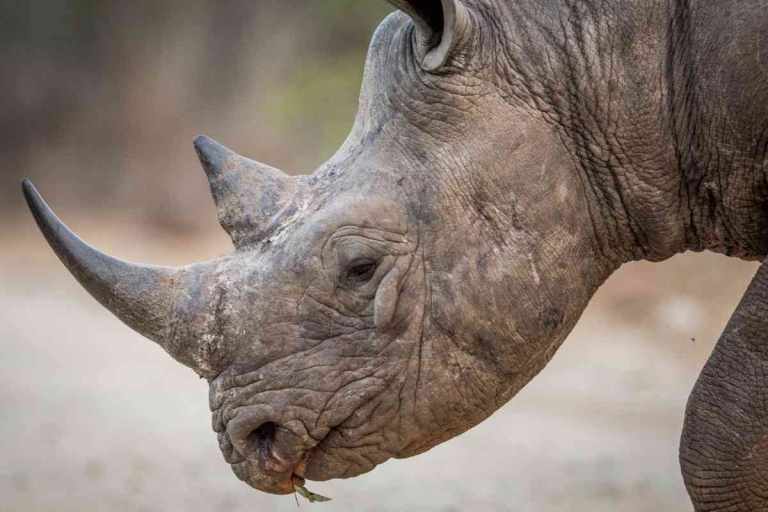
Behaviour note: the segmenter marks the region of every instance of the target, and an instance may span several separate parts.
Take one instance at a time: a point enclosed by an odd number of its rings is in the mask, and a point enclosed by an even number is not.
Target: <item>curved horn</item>
[[[84,288],[99,302],[131,328],[165,347],[167,341],[176,285],[180,271],[170,268],[138,265],[125,262],[107,255],[88,245],[69,229],[53,212],[29,180],[24,180],[22,185],[24,196],[39,227],[51,247],[63,263]]]
[[[262,239],[267,235],[274,217],[289,204],[295,189],[295,179],[272,167],[243,157],[207,136],[198,136],[193,143],[208,178],[212,194],[217,206],[219,222],[232,239],[235,246],[239,248]]]

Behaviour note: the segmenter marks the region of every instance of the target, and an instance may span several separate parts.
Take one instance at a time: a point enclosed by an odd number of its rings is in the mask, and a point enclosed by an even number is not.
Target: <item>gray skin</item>
[[[236,251],[222,259],[177,269],[133,265],[111,258],[84,244],[56,218],[28,181],[23,187],[34,215],[53,248],[81,283],[117,316],[210,381],[210,404],[221,450],[237,476],[257,489],[277,494],[292,493],[295,481],[354,477],[389,459],[415,455],[473,427],[505,403],[545,366],[578,319],[595,290],[625,261],[664,259],[687,250],[710,250],[756,260],[766,256],[766,156],[768,152],[768,0],[615,0],[391,0],[400,10],[383,21],[370,44],[357,120],[349,137],[333,158],[309,176],[294,177],[242,157],[204,136],[194,141],[218,207],[221,224],[232,236]],[[697,510],[755,510],[768,507],[768,412],[763,399],[744,390],[762,385],[768,357],[746,360],[738,311],[691,398],[681,451],[684,476]],[[768,284],[753,287],[739,310],[768,302]],[[719,389],[742,397],[737,414],[725,404],[736,403]],[[760,324],[767,314],[745,315]]]

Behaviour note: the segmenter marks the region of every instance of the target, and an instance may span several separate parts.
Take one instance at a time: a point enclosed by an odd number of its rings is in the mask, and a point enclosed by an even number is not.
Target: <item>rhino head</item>
[[[100,302],[133,329],[158,343],[173,357],[209,381],[213,424],[223,455],[238,477],[259,490],[280,494],[293,492],[293,479],[323,480],[358,476],[389,459],[413,456],[473,427],[506,402],[545,366],[615,262],[597,245],[586,193],[555,130],[543,117],[518,105],[494,67],[486,40],[494,35],[479,8],[455,0],[391,1],[400,9],[382,22],[371,43],[357,118],[349,138],[332,158],[309,176],[291,177],[274,168],[243,157],[204,136],[194,142],[210,183],[221,225],[230,234],[236,250],[226,257],[177,269],[130,264],[104,254],[80,240],[51,211],[29,181],[23,187],[29,206],[52,248],[81,284]]]

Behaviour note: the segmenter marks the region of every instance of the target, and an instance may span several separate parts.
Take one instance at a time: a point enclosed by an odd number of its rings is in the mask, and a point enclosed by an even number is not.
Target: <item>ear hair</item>
[[[435,71],[444,65],[453,52],[468,24],[468,15],[465,8],[459,0],[387,0],[393,5],[411,17],[416,27],[416,34],[415,49],[423,69],[427,71]]]

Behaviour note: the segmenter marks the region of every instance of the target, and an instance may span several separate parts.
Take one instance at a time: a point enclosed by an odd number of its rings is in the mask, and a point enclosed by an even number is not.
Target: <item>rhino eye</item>
[[[378,264],[376,261],[370,260],[355,261],[346,271],[346,280],[349,285],[361,285],[370,281],[373,277],[377,268]]]

